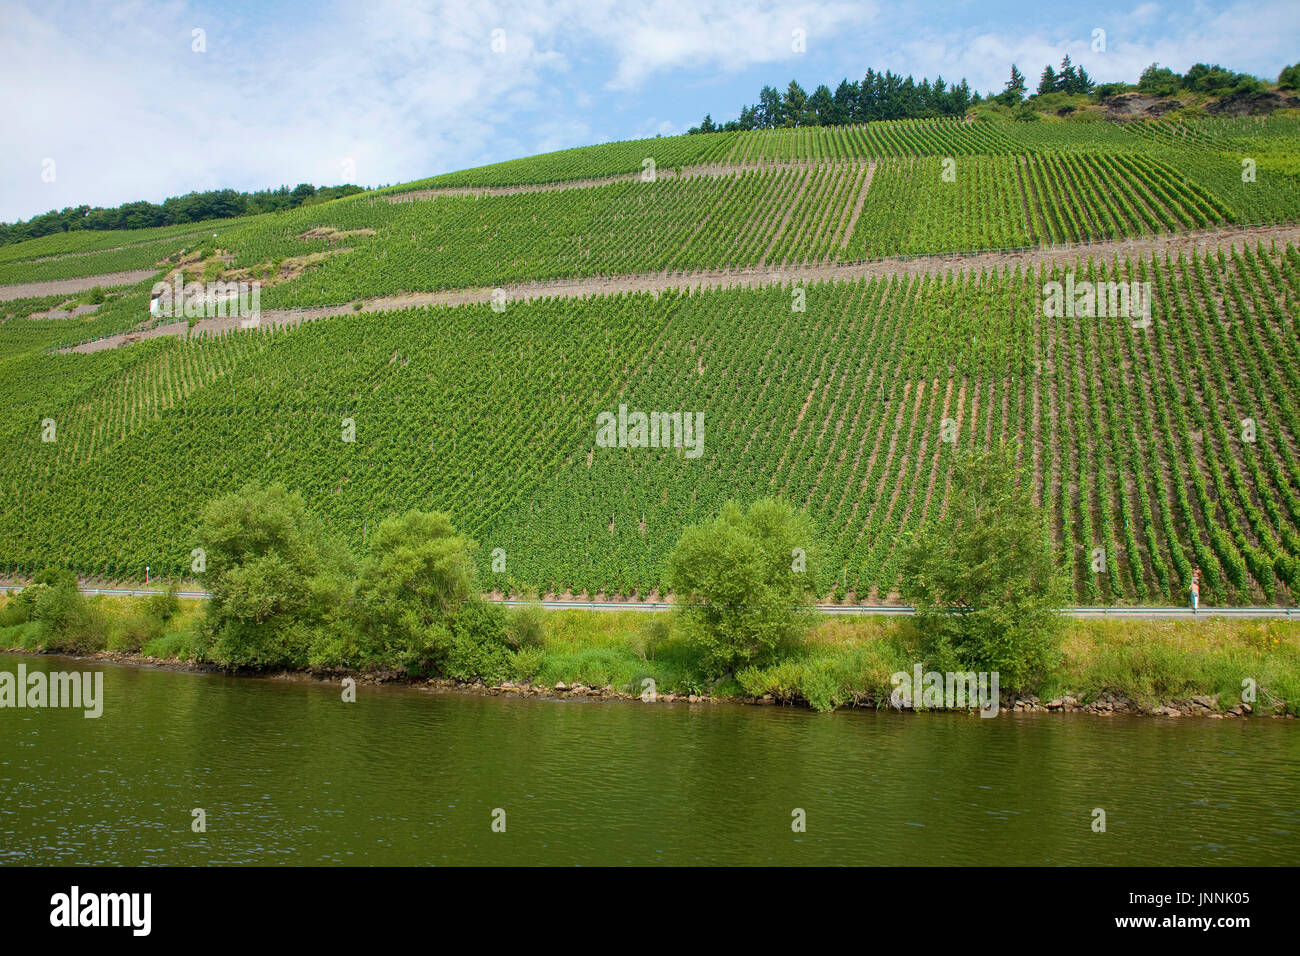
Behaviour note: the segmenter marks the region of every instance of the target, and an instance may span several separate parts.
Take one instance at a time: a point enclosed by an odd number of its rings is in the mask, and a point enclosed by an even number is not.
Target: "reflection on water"
[[[0,862],[48,864],[890,864],[1295,864],[1300,862],[1300,737],[1293,722],[1003,714],[989,721],[968,716],[854,712],[820,715],[796,709],[489,698],[361,684],[355,705],[342,702],[337,684],[219,677],[104,665],[104,715],[86,720],[80,711],[0,709]],[[90,669],[80,661],[0,655],[0,669]],[[206,833],[191,832],[193,808],[206,810]],[[1093,810],[1106,810],[1107,833],[1092,832]],[[794,809],[806,811],[807,832],[790,829]],[[505,833],[491,829],[496,808],[505,810]]]

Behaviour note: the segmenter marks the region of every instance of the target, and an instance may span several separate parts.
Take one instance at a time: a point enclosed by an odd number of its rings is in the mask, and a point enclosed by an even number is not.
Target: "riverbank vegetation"
[[[912,669],[922,642],[914,621],[903,617],[817,615],[801,641],[768,666],[744,668],[732,678],[710,682],[697,670],[697,657],[670,613],[641,611],[599,612],[584,610],[546,611],[535,605],[500,611],[511,628],[527,617],[535,635],[531,643],[502,653],[485,679],[462,672],[467,681],[527,683],[548,689],[560,684],[643,694],[645,678],[653,679],[659,694],[707,694],[718,698],[762,699],[825,710],[858,705],[884,705],[892,691],[891,674]],[[1209,618],[1200,620],[1066,620],[1061,633],[1061,655],[1030,691],[1045,702],[1071,696],[1083,705],[1107,695],[1129,699],[1148,713],[1168,703],[1219,694],[1222,711],[1240,699],[1245,679],[1259,687],[1255,714],[1300,714],[1300,622]],[[32,622],[0,626],[0,649],[131,658],[146,662],[173,661],[218,664],[199,636],[205,601],[183,600],[170,620],[155,624],[149,608],[154,599],[99,596],[85,600],[91,614],[104,624],[91,641],[70,639],[51,628],[42,631]],[[0,621],[13,621],[17,597],[0,598]],[[407,674],[370,668],[347,670],[400,679]],[[323,676],[339,673],[335,668],[306,668]]]
[[[672,612],[547,611],[535,603],[510,608],[482,599],[472,555],[475,545],[439,513],[414,511],[382,521],[359,559],[331,538],[295,493],[254,483],[205,507],[196,555],[211,601],[179,601],[169,592],[146,598],[83,597],[70,573],[51,569],[0,605],[0,648],[78,654],[111,653],[206,663],[234,671],[298,670],[322,674],[361,673],[396,679],[444,679],[493,687],[506,682],[552,688],[560,684],[637,695],[652,687],[657,693],[802,703],[819,710],[888,704],[895,673],[925,670],[1001,670],[1010,699],[1119,700],[1145,713],[1195,698],[1213,700],[1205,711],[1226,711],[1249,699],[1255,713],[1296,713],[1300,700],[1300,622],[1223,620],[1187,621],[1070,621],[1054,612],[1062,587],[1041,515],[1035,515],[1008,459],[987,453],[962,460],[951,512],[930,532],[909,543],[903,578],[921,613],[915,617],[835,617],[798,611],[818,552],[816,530],[803,513],[775,499],[725,506],[715,520],[685,532],[671,560],[679,607]]]

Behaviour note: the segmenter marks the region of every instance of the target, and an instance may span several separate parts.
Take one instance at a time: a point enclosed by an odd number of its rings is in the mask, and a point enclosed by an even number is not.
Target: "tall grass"
[[[821,617],[800,645],[787,649],[779,660],[765,667],[749,667],[710,684],[702,677],[695,649],[685,640],[670,613],[630,610],[611,613],[578,610],[548,611],[528,607],[510,624],[517,643],[508,672],[511,679],[551,686],[560,682],[641,694],[651,680],[659,693],[760,697],[808,705],[821,712],[853,704],[884,703],[892,690],[891,675],[920,665],[941,670],[919,652],[920,639],[910,619],[890,617]],[[1085,702],[1105,693],[1122,695],[1145,707],[1219,693],[1225,708],[1237,702],[1248,682],[1257,689],[1257,713],[1300,712],[1300,621],[1207,619],[1197,621],[1084,620],[1067,623],[1059,662],[1033,691],[1045,699],[1069,694]],[[10,597],[0,597],[0,648],[28,650],[127,650],[158,658],[205,659],[200,633],[201,602],[186,601],[162,624],[145,598],[91,598],[97,646],[69,648],[43,630],[40,621],[15,620]]]

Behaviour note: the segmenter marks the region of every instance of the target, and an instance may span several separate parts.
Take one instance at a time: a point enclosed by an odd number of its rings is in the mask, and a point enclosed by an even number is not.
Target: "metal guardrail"
[[[1153,619],[1191,618],[1196,619],[1214,617],[1300,620],[1300,608],[1271,606],[1203,607],[1195,611],[1184,606],[1102,606],[1098,607],[1069,607],[1061,609],[1062,613],[1076,618]],[[538,603],[548,610],[635,611],[659,611],[670,610],[680,605],[670,602],[597,601],[544,601],[538,602],[506,599],[494,602],[510,608]],[[913,607],[901,605],[804,605],[802,609],[833,615],[868,615],[905,616],[916,613]],[[79,588],[83,594],[89,595],[145,597],[166,593],[156,588]],[[176,591],[177,598],[205,600],[212,596],[208,591]],[[0,585],[0,592],[22,591],[23,585]]]

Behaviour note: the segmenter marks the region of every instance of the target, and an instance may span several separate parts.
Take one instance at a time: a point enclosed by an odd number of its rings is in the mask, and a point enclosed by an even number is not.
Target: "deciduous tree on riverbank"
[[[229,667],[305,666],[312,640],[337,624],[346,604],[352,560],[346,550],[327,535],[319,521],[308,512],[301,496],[278,485],[264,486],[253,480],[236,492],[212,501],[204,510],[197,538],[205,567],[201,579],[211,595],[204,626],[214,659]]]
[[[813,528],[808,515],[777,499],[760,499],[745,509],[737,502],[727,502],[714,520],[685,530],[669,560],[671,586],[682,609],[688,635],[701,653],[701,667],[713,678],[739,666],[765,663],[799,634],[806,615],[799,607],[806,604],[814,590],[816,551]]]
[[[917,609],[917,623],[929,664],[940,670],[960,670],[970,666],[999,671],[1002,687],[1019,690],[1043,674],[1056,658],[1060,631],[1064,620],[1058,609],[1067,602],[1064,578],[1055,562],[1044,514],[1030,496],[1031,481],[1019,470],[1005,447],[959,457],[953,479],[954,487],[943,517],[926,525],[908,547],[903,562],[903,597]]]

